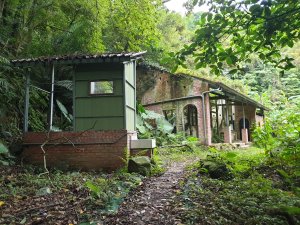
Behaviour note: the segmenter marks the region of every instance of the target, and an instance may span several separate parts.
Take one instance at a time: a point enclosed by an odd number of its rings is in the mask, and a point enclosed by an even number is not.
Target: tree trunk
[[[0,22],[1,22],[4,9],[6,0],[0,0]]]

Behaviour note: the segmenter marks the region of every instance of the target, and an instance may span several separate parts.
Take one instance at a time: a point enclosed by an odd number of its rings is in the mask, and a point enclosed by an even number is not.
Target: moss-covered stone
[[[200,161],[201,168],[202,168],[206,169],[211,178],[215,179],[224,178],[228,176],[229,172],[229,171],[225,163],[222,161],[215,159],[208,159]]]
[[[151,166],[151,162],[149,157],[145,156],[136,156],[138,157],[134,157],[130,159],[129,158],[128,167],[128,172],[132,173],[134,172],[140,174],[144,176],[148,176],[150,174]]]

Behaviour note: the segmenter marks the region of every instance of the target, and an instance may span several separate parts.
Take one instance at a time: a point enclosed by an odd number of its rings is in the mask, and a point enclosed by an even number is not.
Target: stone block
[[[133,149],[152,149],[156,147],[156,140],[154,139],[139,139],[137,140],[131,140],[130,143],[130,148]]]

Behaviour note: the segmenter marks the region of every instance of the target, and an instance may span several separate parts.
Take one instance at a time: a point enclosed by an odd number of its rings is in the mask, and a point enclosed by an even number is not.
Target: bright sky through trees
[[[169,10],[177,12],[181,14],[182,15],[184,15],[187,11],[183,5],[187,0],[172,0],[166,3],[165,4],[165,5]],[[208,11],[208,7],[206,6],[197,7],[199,6],[195,7],[193,11],[195,12],[204,11]]]

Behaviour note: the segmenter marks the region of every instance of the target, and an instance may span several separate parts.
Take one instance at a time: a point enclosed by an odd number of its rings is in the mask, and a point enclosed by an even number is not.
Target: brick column
[[[205,102],[206,118],[206,145],[211,145],[212,143],[212,133],[211,126],[210,109],[210,105],[209,94],[206,94],[205,98]]]
[[[245,127],[245,129],[242,129],[242,142],[246,144],[247,142],[248,144],[248,131]]]
[[[223,130],[224,132],[224,143],[232,143],[232,139],[231,126],[225,126]]]

